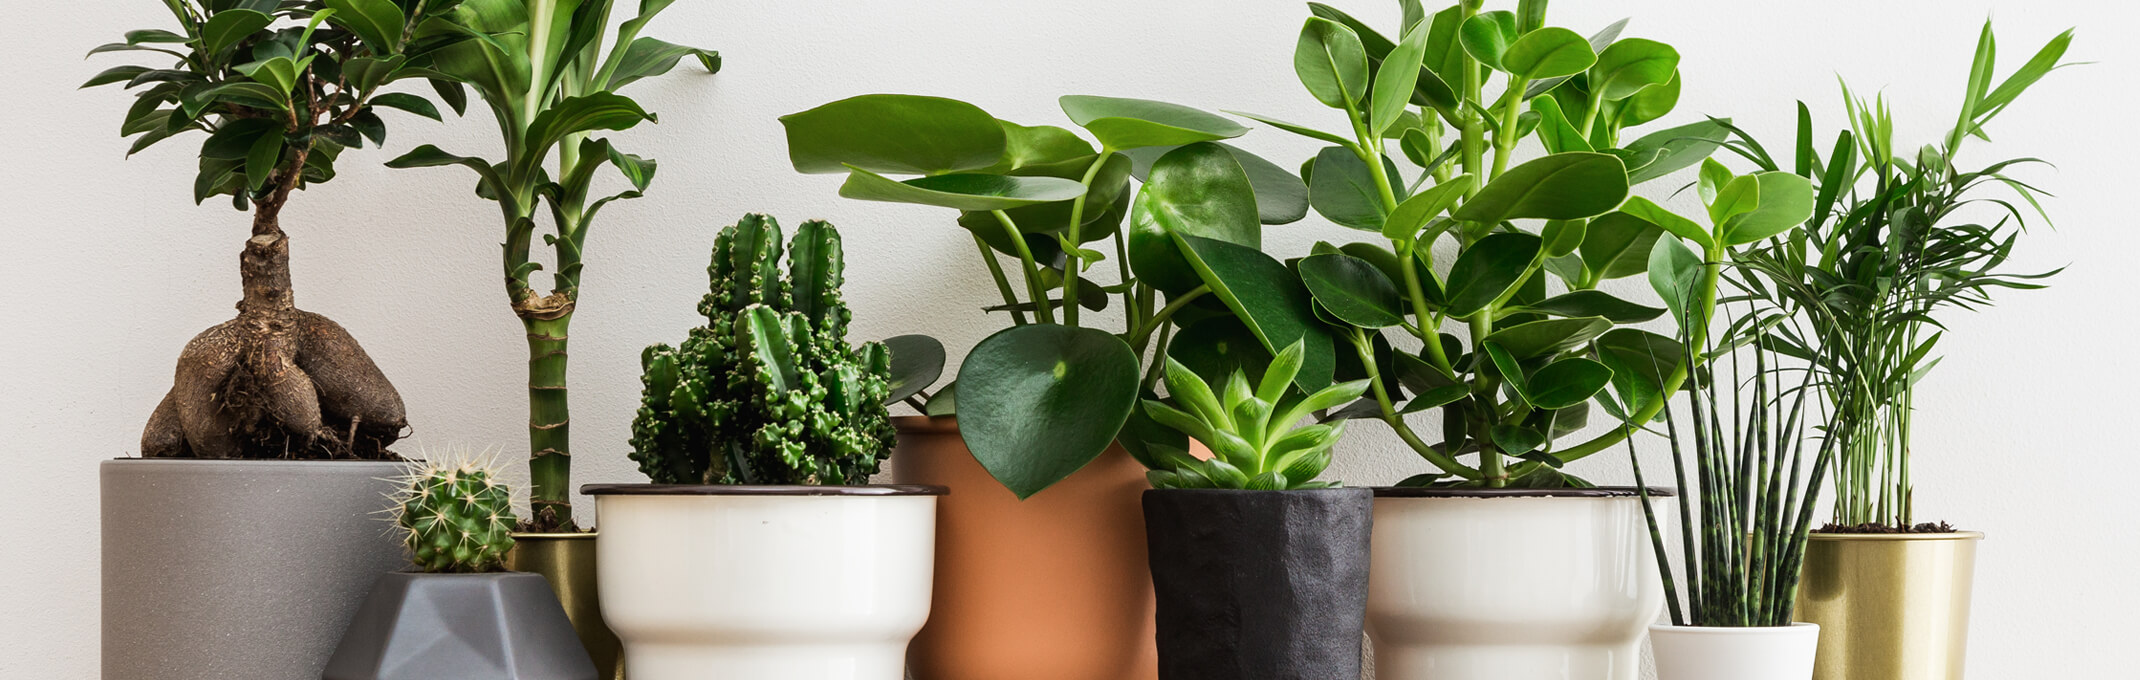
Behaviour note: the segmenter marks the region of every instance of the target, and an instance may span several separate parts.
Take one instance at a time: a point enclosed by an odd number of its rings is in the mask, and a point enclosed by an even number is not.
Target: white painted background
[[[2021,268],[2072,267],[2048,292],[2010,296],[1989,314],[1952,316],[1944,363],[1919,395],[1917,476],[1922,513],[1986,532],[1970,665],[1973,678],[2131,679],[2136,544],[2125,525],[2140,509],[2129,487],[2140,474],[2130,443],[2136,372],[2127,336],[2136,330],[2128,260],[2140,246],[2130,211],[2133,145],[2117,121],[2133,111],[2131,27],[2140,14],[2120,0],[1804,0],[1753,4],[1697,0],[1560,1],[1551,22],[1585,32],[1630,15],[1629,35],[1665,40],[1684,53],[1685,96],[1671,123],[1724,114],[1787,146],[1793,100],[1808,99],[1828,135],[1839,121],[1836,75],[1893,98],[1903,140],[1930,142],[1951,123],[1978,25],[1996,15],[2008,69],[2060,29],[2081,27],[2071,59],[2101,63],[2055,73],[1998,120],[1970,160],[2039,155],[2060,165],[2023,173],[2062,197],[2048,203],[2059,229],[2029,234],[2016,257]],[[995,298],[967,237],[941,210],[839,200],[834,177],[797,175],[788,168],[778,116],[858,93],[902,92],[960,97],[1016,122],[1066,125],[1054,97],[1074,93],[1144,97],[1321,122],[1330,118],[1294,81],[1289,58],[1305,9],[1295,0],[749,0],[687,0],[667,11],[649,34],[722,50],[728,67],[716,77],[681,72],[628,89],[664,122],[618,136],[625,148],[662,161],[651,196],[610,206],[590,241],[571,369],[579,482],[641,479],[623,453],[638,390],[636,355],[646,343],[680,340],[706,283],[702,270],[716,230],[746,211],[770,212],[789,224],[824,217],[843,227],[849,248],[848,294],[860,338],[927,331],[959,353],[1006,321],[976,311]],[[0,679],[88,680],[98,671],[97,460],[129,455],[186,339],[232,314],[245,218],[220,201],[193,207],[189,188],[197,139],[168,142],[129,161],[116,131],[129,98],[112,88],[76,92],[74,85],[119,59],[78,55],[128,29],[167,26],[165,11],[153,0],[13,3],[0,29],[0,174],[6,331],[0,334],[0,499]],[[473,196],[463,169],[389,170],[378,164],[422,141],[463,153],[496,153],[488,117],[438,124],[390,112],[389,150],[346,154],[338,180],[297,196],[283,221],[293,239],[298,303],[347,325],[402,390],[416,433],[403,452],[457,444],[524,450],[524,345],[499,286],[497,212]],[[1331,475],[1353,484],[1389,483],[1422,468],[1382,427],[1361,423]],[[1314,239],[1352,236],[1313,218],[1267,231],[1277,253],[1301,253]],[[1260,129],[1242,143],[1290,166],[1313,152],[1308,142]],[[1577,467],[1593,480],[1626,482],[1624,456],[1602,455]],[[1395,22],[1395,2],[1337,0],[1380,26]]]

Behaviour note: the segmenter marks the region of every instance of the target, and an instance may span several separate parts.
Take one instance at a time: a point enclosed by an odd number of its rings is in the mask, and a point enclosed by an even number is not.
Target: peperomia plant
[[[783,276],[782,228],[770,216],[752,214],[719,232],[709,268],[710,290],[698,307],[708,324],[693,328],[679,348],[659,343],[642,353],[643,401],[633,424],[632,457],[654,482],[694,484],[865,484],[886,457],[895,439],[889,416],[891,356],[883,343],[848,344],[845,334],[852,315],[841,296],[844,257],[839,232],[822,220],[803,223],[786,249],[789,266]]]
[[[426,28],[451,2],[348,0],[297,3],[268,0],[165,0],[181,31],[154,29],[129,31],[124,41],[96,47],[89,54],[124,51],[152,52],[171,59],[162,66],[119,65],[95,75],[83,87],[119,83],[138,92],[120,133],[135,137],[130,155],[179,134],[205,132],[193,194],[197,202],[227,194],[239,210],[252,210],[252,230],[240,260],[244,295],[236,318],[195,336],[179,359],[175,384],[154,412],[143,434],[142,453],[146,457],[273,458],[392,457],[385,448],[402,437],[407,424],[401,397],[348,331],[323,316],[295,308],[287,239],[278,219],[292,192],[334,178],[336,160],[347,150],[383,142],[387,130],[379,108],[400,109],[437,120],[437,107],[419,95],[381,90],[401,80],[439,77],[427,68],[428,52],[458,39]]]
[[[639,197],[653,178],[656,162],[618,150],[609,140],[591,137],[592,132],[625,130],[656,118],[617,90],[636,81],[665,74],[684,56],[694,56],[710,71],[718,70],[718,54],[638,35],[646,24],[675,0],[641,0],[637,16],[611,27],[612,0],[463,0],[438,18],[439,24],[469,39],[438,50],[432,57],[437,74],[474,88],[491,108],[505,143],[505,157],[495,161],[455,155],[426,144],[388,163],[395,168],[462,165],[477,171],[476,194],[499,204],[505,228],[502,272],[508,304],[525,329],[529,350],[531,529],[539,532],[574,529],[570,501],[570,446],[566,372],[570,323],[577,304],[585,243],[596,212],[613,200]],[[531,258],[539,211],[546,207],[551,223],[542,240],[553,249],[550,292],[539,292],[533,276],[544,266]],[[630,190],[594,199],[593,183],[604,165],[613,166],[629,181]]]
[[[1333,417],[1376,417],[1435,468],[1401,483],[1547,487],[1588,484],[1557,468],[1625,439],[1623,428],[1566,447],[1556,442],[1586,425],[1592,402],[1621,419],[1647,424],[1691,371],[1686,361],[1650,362],[1651,357],[1680,357],[1679,341],[1631,326],[1667,312],[1598,290],[1605,280],[1648,274],[1663,294],[1692,304],[1671,306],[1688,336],[1701,343],[1727,249],[1771,237],[1803,220],[1812,196],[1803,178],[1780,172],[1736,177],[1718,165],[1704,169],[1700,183],[1711,223],[1707,228],[1630,193],[1631,187],[1702,162],[1725,135],[1728,123],[1711,119],[1623,140],[1626,130],[1661,118],[1675,106],[1681,89],[1678,52],[1661,42],[1620,36],[1623,20],[1588,37],[1544,23],[1546,1],[1523,0],[1514,11],[1485,11],[1473,0],[1428,15],[1416,0],[1405,0],[1396,41],[1338,10],[1315,3],[1295,47],[1295,74],[1317,100],[1342,115],[1338,133],[1250,114],[1255,120],[1331,144],[1303,166],[1315,210],[1338,225],[1379,235],[1370,242],[1319,245],[1294,267],[1323,319],[1370,379],[1372,398]],[[1429,442],[1405,418],[1434,408],[1443,414],[1440,442]],[[1544,155],[1515,164],[1524,140],[1534,138]],[[1446,269],[1436,267],[1437,247],[1454,249]],[[1702,255],[1690,253],[1668,234],[1701,246]],[[1400,157],[1416,169],[1408,181],[1398,166]],[[1453,321],[1462,334],[1442,332]]]
[[[1894,146],[1892,121],[1885,101],[1867,102],[1843,92],[1851,129],[1841,131],[1825,160],[1816,151],[1811,114],[1800,104],[1793,172],[1817,183],[1819,202],[1807,226],[1739,258],[1752,273],[1741,286],[1804,323],[1774,327],[1769,340],[1778,352],[1810,362],[1830,407],[1824,429],[1842,443],[1834,474],[1836,504],[1831,531],[1944,531],[1942,524],[1915,522],[1910,466],[1914,386],[1940,361],[1934,350],[1945,329],[1937,317],[1950,311],[1987,307],[1996,288],[2041,289],[2034,281],[2058,272],[2012,273],[2005,266],[2028,214],[2011,200],[2017,197],[2041,215],[2035,188],[2006,174],[2011,167],[2040,161],[2019,157],[1965,171],[1955,159],[1968,137],[1984,137],[1983,126],[2059,63],[2071,41],[2071,30],[2050,40],[2022,67],[1994,86],[1995,40],[1988,22],[1977,44],[1960,113],[1940,144],[1923,146],[1910,158]],[[1780,164],[1751,136],[1738,130],[1727,147],[1768,170]],[[1993,207],[1997,222],[1985,224],[1965,208],[1975,203]],[[1989,195],[2002,187],[2011,195]]]
[[[931,415],[957,414],[965,443],[994,477],[1024,498],[1077,471],[1118,439],[1147,465],[1153,465],[1149,441],[1186,447],[1181,435],[1140,417],[1135,406],[1160,379],[1156,360],[1147,371],[1144,356],[1176,355],[1200,371],[1217,368],[1222,342],[1212,334],[1169,342],[1191,319],[1250,338],[1245,346],[1308,343],[1296,385],[1316,391],[1331,383],[1334,363],[1298,282],[1260,261],[1261,225],[1298,221],[1307,211],[1305,186],[1290,173],[1241,150],[1216,143],[1247,131],[1232,120],[1193,108],[1147,100],[1088,96],[1061,97],[1063,112],[1097,141],[1089,141],[1066,129],[1005,122],[968,103],[933,97],[881,94],[842,100],[784,117],[792,165],[805,173],[846,173],[843,197],[954,208],[987,266],[1015,326],[986,338],[967,354],[955,381],[923,406]],[[1115,334],[1088,326],[1080,312],[1120,304],[1124,330]],[[915,368],[941,368],[941,347],[911,338]],[[1241,274],[1242,286],[1205,285],[1206,270]],[[904,393],[930,378],[895,372]],[[1100,282],[1098,264],[1114,260],[1113,282]],[[908,352],[894,343],[893,361],[906,364]],[[1226,312],[1229,306],[1251,321],[1247,329]]]
[[[1333,385],[1301,398],[1287,398],[1293,391],[1293,381],[1304,360],[1304,345],[1296,343],[1279,352],[1253,387],[1245,373],[1237,369],[1216,389],[1188,367],[1171,358],[1165,361],[1165,382],[1174,405],[1158,400],[1145,400],[1143,407],[1149,418],[1205,444],[1215,455],[1199,460],[1184,449],[1161,444],[1149,445],[1155,465],[1147,477],[1154,488],[1205,488],[1271,490],[1331,488],[1337,483],[1315,481],[1332,461],[1332,449],[1343,435],[1344,423],[1298,425],[1314,413],[1349,403],[1364,394],[1369,385],[1363,380]]]

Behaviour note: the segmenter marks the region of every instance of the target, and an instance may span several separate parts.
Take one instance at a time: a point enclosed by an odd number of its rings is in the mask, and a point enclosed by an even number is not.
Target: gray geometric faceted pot
[[[358,610],[324,672],[322,680],[598,680],[596,669],[546,580],[539,574],[515,572],[466,574],[412,573],[385,573]]]
[[[117,459],[100,463],[102,546],[102,679],[107,680],[299,680],[318,677],[353,613],[379,575],[406,567],[401,548],[378,512],[403,471],[401,463],[372,461],[278,461],[174,459]]]
[[[1368,583],[1373,494],[1367,487],[1280,491],[1153,489],[1143,494],[1152,575],[1157,599],[1157,636],[1160,680],[1357,680],[1361,675],[1361,650]]]

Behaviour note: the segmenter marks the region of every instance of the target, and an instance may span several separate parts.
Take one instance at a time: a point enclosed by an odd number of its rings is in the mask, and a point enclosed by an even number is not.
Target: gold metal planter
[[[536,573],[546,576],[603,680],[622,680],[624,676],[620,641],[604,622],[598,596],[596,574],[596,533],[515,533],[515,547],[508,557],[508,569]]]
[[[1926,534],[1811,534],[1797,601],[1796,619],[1821,626],[1815,680],[1959,680],[1963,679],[1975,556],[1981,532]]]

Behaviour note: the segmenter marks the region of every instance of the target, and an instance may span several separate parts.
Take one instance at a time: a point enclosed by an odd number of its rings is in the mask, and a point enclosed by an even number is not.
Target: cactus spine
[[[634,422],[631,456],[654,482],[709,484],[862,484],[877,471],[895,439],[884,400],[889,393],[889,352],[880,342],[849,346],[845,333],[852,316],[841,296],[843,253],[837,229],[821,220],[803,223],[787,249],[788,269],[782,277],[782,230],[770,216],[751,214],[719,233],[709,268],[710,289],[698,307],[709,323],[692,330],[680,347],[656,344],[642,353],[643,403]]]
[[[496,471],[488,465],[466,461],[455,464],[417,463],[395,503],[395,519],[410,558],[421,571],[436,573],[477,573],[497,571],[514,543],[511,533],[519,521],[513,512],[509,487],[497,481]]]

